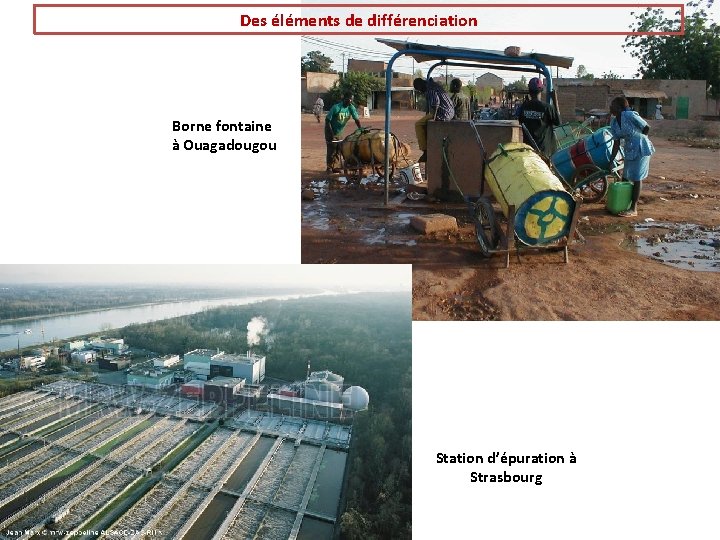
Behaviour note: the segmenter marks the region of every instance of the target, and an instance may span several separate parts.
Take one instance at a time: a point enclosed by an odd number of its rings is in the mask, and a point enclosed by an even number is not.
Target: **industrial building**
[[[351,416],[356,412],[367,409],[369,402],[369,395],[364,388],[357,386],[351,386],[343,391],[344,377],[328,371],[311,372],[304,382],[296,382],[282,387],[276,392],[269,393],[267,397],[268,405],[271,411],[290,415],[322,419],[338,419]]]
[[[258,384],[264,380],[265,374],[265,364],[266,358],[248,352],[243,356],[205,349],[197,349],[184,355],[184,368],[196,374],[198,379],[207,380],[220,376],[224,377],[243,378],[247,384]]]
[[[245,379],[241,378],[225,377],[216,377],[211,380],[207,381],[204,386],[204,399],[218,403],[234,403],[235,397],[245,387]]]
[[[204,389],[205,381],[201,380],[191,380],[181,385],[180,390],[181,395],[192,398],[203,398]]]
[[[45,356],[28,356],[15,359],[14,363],[16,369],[21,370],[36,370],[45,366],[46,358]]]
[[[159,368],[167,368],[179,365],[181,360],[179,355],[166,355],[161,357],[153,359],[153,363],[154,367]]]
[[[214,359],[210,362],[210,374],[211,378],[219,376],[228,377],[243,378],[247,384],[258,384],[264,380],[265,376],[265,362],[266,358],[247,352],[245,356],[239,355],[224,354],[222,357]]]
[[[207,380],[210,376],[210,364],[211,360],[225,354],[225,353],[218,350],[202,349],[195,349],[195,350],[185,353],[183,357],[183,363],[184,369],[193,372],[200,380]]]
[[[181,395],[191,398],[196,398],[238,408],[246,408],[255,405],[258,401],[264,387],[257,385],[247,385],[244,378],[216,377],[209,381],[199,380],[188,381],[180,387],[180,391]]]
[[[225,354],[225,353],[218,350],[204,349],[195,349],[195,350],[185,353],[183,357],[183,361],[185,365],[197,363],[209,365],[210,361],[215,358]]]
[[[81,350],[85,348],[86,344],[85,340],[75,340],[73,341],[69,341],[62,346],[63,351],[70,351]]]
[[[85,350],[78,350],[72,352],[70,356],[72,361],[78,363],[83,363],[87,364],[95,361],[97,353],[95,351]]]
[[[308,400],[335,403],[341,402],[341,395],[344,378],[329,371],[311,372],[304,385],[304,397]]]
[[[149,370],[138,370],[127,375],[127,385],[132,386],[136,386],[159,390],[171,386],[173,383],[173,373],[169,372]]]
[[[93,338],[88,344],[89,348],[118,356],[122,354],[127,348],[122,338]]]
[[[130,360],[124,356],[120,358],[102,358],[98,360],[98,368],[102,370],[113,371],[120,371],[126,369],[130,366]]]
[[[336,403],[312,400],[301,397],[296,397],[277,394],[268,394],[267,399],[269,408],[272,412],[302,417],[320,419],[340,419],[343,415],[343,405],[340,403]]]

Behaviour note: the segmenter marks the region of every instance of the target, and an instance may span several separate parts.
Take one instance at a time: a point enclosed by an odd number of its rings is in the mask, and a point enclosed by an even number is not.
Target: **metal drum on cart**
[[[522,143],[499,144],[497,149],[487,160],[485,168],[485,178],[504,215],[509,218],[511,206],[514,210],[514,219],[512,227],[517,239],[529,246],[544,246],[569,235],[576,206],[575,200],[543,160],[529,145]]]
[[[354,132],[339,143],[339,150],[343,160],[343,164],[346,176],[352,179],[361,177],[365,168],[369,167],[376,174],[384,177],[384,160],[386,144],[384,132],[378,129],[362,129]],[[401,148],[396,136],[391,133],[389,138],[390,176],[394,174],[395,169]]]
[[[597,202],[605,196],[608,186],[607,177],[618,169],[619,161],[611,159],[613,140],[609,130],[601,129],[580,139],[573,144],[554,153],[551,158],[552,164],[564,180],[574,189],[580,191],[585,202]]]

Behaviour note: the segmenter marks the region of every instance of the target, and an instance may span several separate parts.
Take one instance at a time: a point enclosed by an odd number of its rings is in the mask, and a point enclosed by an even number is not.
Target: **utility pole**
[[[345,54],[343,51],[342,56],[342,63],[343,79],[345,76]]]

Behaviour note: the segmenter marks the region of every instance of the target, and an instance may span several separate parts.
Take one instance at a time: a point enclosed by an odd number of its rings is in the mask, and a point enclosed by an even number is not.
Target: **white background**
[[[717,427],[720,402],[716,323],[681,324],[677,323],[415,323],[413,327],[413,527],[419,538],[557,539],[717,539],[720,535],[718,517],[720,470],[720,440]],[[565,465],[476,465],[435,463],[437,452],[489,455],[494,451],[515,455],[545,454],[566,456]],[[490,474],[543,474],[542,484],[470,483],[470,472]],[[570,451],[577,457],[577,464],[568,464]]]
[[[0,6],[0,34],[2,41],[2,111],[0,133],[3,224],[1,262],[45,262],[50,259],[79,263],[78,257],[90,257],[89,262],[176,262],[299,263],[299,69],[300,49],[297,37],[199,36],[34,36],[32,32],[32,2],[14,0]],[[184,123],[249,122],[272,123],[273,133],[241,136],[242,141],[277,142],[278,151],[271,153],[172,151],[175,137],[181,144],[186,138],[220,142],[233,137],[213,132],[190,137],[171,131],[174,119]]]
[[[0,263],[92,262],[296,263],[300,262],[298,76],[301,41],[293,37],[33,37],[31,1],[0,3],[0,36],[2,47],[0,139]],[[719,539],[720,446],[718,442],[719,380],[716,324],[574,324],[414,323],[413,382],[413,526],[415,538],[562,539]],[[271,122],[278,153],[257,155],[172,151],[172,121],[213,123],[217,120]],[[474,466],[435,464],[436,452],[486,454],[491,452],[576,454],[577,465],[530,467],[543,474],[543,485],[471,484],[468,477]]]

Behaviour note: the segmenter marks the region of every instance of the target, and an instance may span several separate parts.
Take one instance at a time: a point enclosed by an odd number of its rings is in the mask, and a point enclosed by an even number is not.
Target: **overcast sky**
[[[222,285],[311,287],[331,289],[346,289],[368,291],[387,291],[392,290],[409,291],[411,287],[411,265],[0,265],[0,283],[135,283],[200,284]]]

